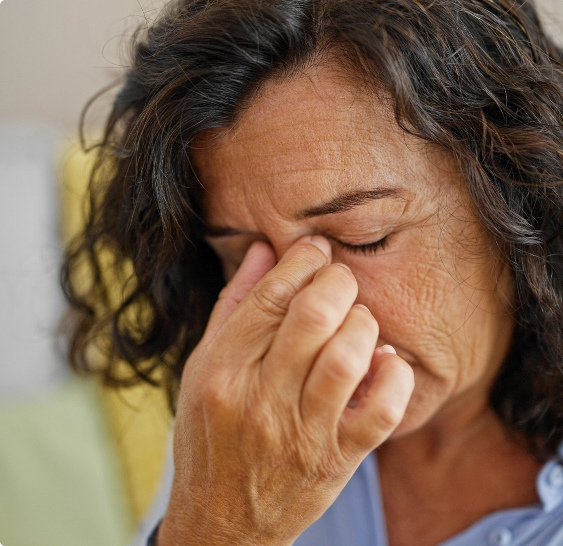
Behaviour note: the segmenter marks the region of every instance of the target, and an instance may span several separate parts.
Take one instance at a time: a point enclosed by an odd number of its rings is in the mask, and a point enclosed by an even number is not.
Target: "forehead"
[[[331,67],[317,67],[289,80],[268,82],[232,128],[210,131],[200,135],[193,145],[192,160],[197,174],[204,187],[203,204],[204,212],[213,217],[231,216],[234,209],[256,206],[269,207],[282,219],[290,220],[293,214],[307,206],[314,206],[345,192],[381,186],[434,191],[438,181],[443,179],[444,154],[418,139],[404,133],[395,122],[391,102],[381,93],[361,89]]]

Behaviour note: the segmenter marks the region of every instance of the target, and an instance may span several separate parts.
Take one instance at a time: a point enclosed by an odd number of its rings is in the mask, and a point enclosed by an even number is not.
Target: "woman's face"
[[[355,87],[329,67],[318,67],[290,80],[268,83],[231,130],[208,131],[198,139],[192,158],[198,176],[205,188],[203,206],[205,219],[214,229],[208,239],[222,261],[226,277],[230,279],[251,243],[258,238],[270,242],[279,259],[301,235],[322,234],[332,243],[333,261],[348,264],[360,285],[357,301],[369,307],[381,327],[378,345],[391,344],[414,369],[416,386],[407,413],[395,436],[408,433],[437,418],[486,406],[488,391],[510,345],[513,321],[507,309],[512,298],[512,275],[498,258],[498,250],[475,215],[465,185],[452,158],[433,146],[402,132],[395,122],[389,101]]]

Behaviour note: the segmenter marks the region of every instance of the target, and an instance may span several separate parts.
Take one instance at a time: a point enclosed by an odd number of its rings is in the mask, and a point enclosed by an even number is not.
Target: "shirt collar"
[[[540,498],[545,512],[550,512],[563,502],[563,441],[559,446],[557,456],[548,461],[539,472],[536,481],[537,491]]]

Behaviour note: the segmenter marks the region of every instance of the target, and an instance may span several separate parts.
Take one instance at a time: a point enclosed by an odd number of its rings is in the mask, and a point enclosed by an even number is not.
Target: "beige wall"
[[[30,121],[43,123],[65,130],[76,128],[80,110],[89,97],[119,74],[127,37],[143,20],[143,10],[148,19],[154,18],[159,11],[154,7],[164,4],[164,0],[4,0],[0,5],[0,122]]]
[[[75,129],[81,107],[91,95],[120,73],[121,60],[127,37],[138,24],[143,22],[143,12],[149,20],[155,17],[164,0],[4,0],[0,5],[0,122],[13,121],[39,121],[66,131]],[[538,4],[547,15],[546,20],[555,32],[559,20],[558,35],[563,36],[563,0],[539,0]],[[93,114],[103,112],[104,106],[103,100]]]
[[[536,0],[536,3],[543,17],[544,22],[549,32],[556,38],[560,45],[563,43],[563,0]]]

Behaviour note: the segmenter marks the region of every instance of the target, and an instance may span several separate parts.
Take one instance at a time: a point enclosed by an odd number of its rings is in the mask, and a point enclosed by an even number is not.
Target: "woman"
[[[169,506],[152,540],[159,545],[193,544],[550,545],[563,545],[563,474],[556,453],[563,436],[563,248],[563,54],[545,37],[530,2],[507,0],[185,0],[171,5],[136,46],[134,60],[109,119],[91,189],[91,216],[82,236],[69,252],[63,282],[71,302],[81,314],[72,341],[72,362],[77,369],[100,371],[98,346],[108,352],[102,374],[109,383],[155,382],[153,371],[162,370],[176,417],[174,451],[175,475]],[[99,258],[109,249],[115,257],[114,269],[126,296],[114,306],[109,285],[118,281],[102,272]],[[86,262],[94,280],[86,289],[74,279]],[[114,366],[117,358],[127,361],[135,375],[120,378]]]

